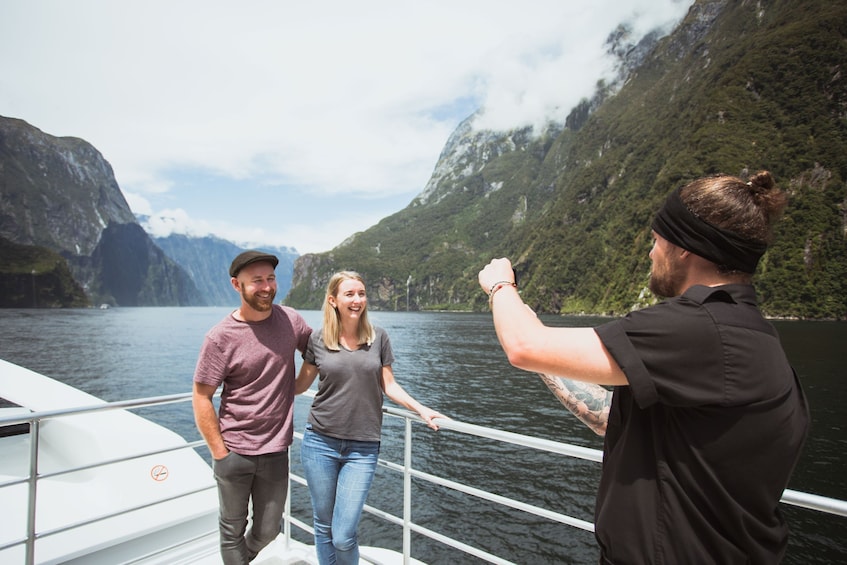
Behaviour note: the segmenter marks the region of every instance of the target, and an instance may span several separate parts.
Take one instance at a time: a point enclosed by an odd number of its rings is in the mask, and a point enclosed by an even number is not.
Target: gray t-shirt
[[[359,349],[352,351],[341,347],[339,351],[327,350],[321,337],[322,331],[315,332],[311,335],[308,346],[302,357],[305,361],[318,367],[319,375],[318,391],[312,405],[308,420],[314,431],[333,438],[360,441],[380,441],[381,437],[383,391],[381,384],[382,367],[392,365],[394,358],[388,334],[381,328],[375,327],[375,341],[370,345],[361,345]]]

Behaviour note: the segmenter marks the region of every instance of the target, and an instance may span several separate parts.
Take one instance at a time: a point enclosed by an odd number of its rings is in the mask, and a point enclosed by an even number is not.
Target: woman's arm
[[[390,364],[382,367],[381,382],[384,393],[394,402],[410,410],[417,412],[430,428],[438,431],[438,425],[432,421],[435,418],[442,418],[447,419],[447,417],[421,404],[405,391],[395,379]]]
[[[309,389],[318,374],[318,367],[304,361],[298,374],[295,381],[295,394],[301,394]]]
[[[613,393],[598,385],[538,373],[542,380],[563,405],[590,429],[600,436],[605,436]]]

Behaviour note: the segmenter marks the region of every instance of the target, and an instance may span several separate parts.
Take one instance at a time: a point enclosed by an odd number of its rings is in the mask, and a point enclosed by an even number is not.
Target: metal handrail
[[[592,532],[595,526],[589,522],[466,485],[414,469],[411,465],[412,443],[411,422],[423,422],[419,416],[406,410],[386,406],[383,413],[405,420],[404,464],[379,459],[380,466],[404,475],[403,516],[396,516],[366,504],[365,511],[384,520],[403,526],[403,563],[408,563],[411,558],[410,534],[414,532],[491,563],[508,564],[506,560],[414,523],[411,519],[411,482],[413,478],[451,489],[553,521]],[[0,551],[22,544],[26,545],[26,564],[34,563],[34,545],[37,539],[147,507],[166,500],[157,501],[95,518],[59,529],[39,532],[35,530],[35,513],[38,481],[49,477],[180,449],[194,449],[204,445],[203,441],[188,442],[175,448],[159,449],[72,469],[66,469],[46,475],[38,475],[38,443],[41,423],[46,420],[85,413],[146,407],[185,402],[191,399],[191,394],[178,394],[99,404],[91,406],[37,412],[0,417],[0,427],[24,424],[30,425],[30,471],[28,477],[0,483],[0,489],[29,482],[27,538],[12,541],[0,546]],[[602,462],[602,451],[504,431],[448,419],[436,419],[439,429],[477,436],[595,462]],[[783,503],[835,515],[847,517],[847,501],[786,489],[781,499]],[[286,545],[290,544],[292,526],[313,534],[311,526],[291,516],[290,495],[286,502],[284,521],[284,533]],[[295,483],[306,486],[305,479],[290,473],[289,488]],[[295,432],[295,437],[302,440],[302,433]],[[313,391],[307,391],[306,396],[313,396]]]
[[[448,419],[436,419],[439,429],[452,430],[498,441],[516,444],[563,455],[602,463],[603,451],[571,444],[567,444],[475,425]],[[839,516],[847,517],[847,501],[790,489],[785,489],[779,502]],[[418,415],[404,410],[387,407],[382,410],[386,413],[424,422]]]
[[[91,405],[34,412],[27,414],[17,414],[0,418],[0,427],[13,426],[24,424],[29,425],[30,449],[29,472],[27,477],[0,483],[0,489],[20,484],[28,483],[26,537],[22,540],[14,540],[0,546],[0,551],[23,544],[25,545],[25,564],[30,565],[34,563],[36,540],[159,504],[166,501],[181,498],[207,490],[214,487],[200,488],[169,499],[158,500],[123,509],[118,512],[109,513],[51,530],[36,531],[37,484],[39,480],[136,459],[167,452],[195,448],[205,444],[202,440],[171,448],[154,450],[114,459],[101,461],[93,464],[64,469],[58,472],[38,474],[38,458],[41,424],[47,420],[84,414],[164,405],[189,401],[192,397],[192,393],[182,393],[122,401],[102,402]]]

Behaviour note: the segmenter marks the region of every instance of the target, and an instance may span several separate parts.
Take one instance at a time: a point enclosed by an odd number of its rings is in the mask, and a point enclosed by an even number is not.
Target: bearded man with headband
[[[783,351],[777,332],[760,312],[751,278],[772,237],[771,227],[787,205],[786,195],[776,187],[771,174],[763,170],[746,181],[726,174],[698,179],[670,193],[654,220],[650,290],[667,300],[592,329],[546,327],[520,299],[509,259],[495,259],[479,273],[479,284],[488,293],[498,338],[512,366],[539,374],[560,401],[598,434],[605,435],[603,468],[595,510],[595,533],[601,552],[600,563],[778,563],[786,550],[788,529],[778,504],[799,456],[810,425],[807,404],[799,382]]]

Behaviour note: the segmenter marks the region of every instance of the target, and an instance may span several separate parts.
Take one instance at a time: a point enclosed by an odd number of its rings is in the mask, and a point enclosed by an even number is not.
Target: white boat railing
[[[144,452],[128,457],[100,462],[82,467],[69,468],[48,474],[38,473],[39,426],[46,420],[87,413],[121,409],[133,409],[191,401],[191,393],[107,403],[76,408],[0,416],[0,430],[12,430],[16,427],[29,426],[30,448],[29,476],[0,481],[0,489],[28,483],[28,500],[26,538],[0,542],[0,551],[25,544],[27,565],[35,563],[35,545],[39,539],[167,501],[158,499],[142,505],[49,531],[37,531],[35,515],[39,481],[47,478],[180,449],[206,448],[202,440],[190,442],[176,448]],[[404,420],[404,459],[401,464],[380,458],[378,465],[403,474],[403,516],[397,516],[366,504],[365,511],[391,523],[403,526],[403,563],[409,563],[411,558],[411,532],[419,534],[490,563],[507,564],[512,562],[415,523],[411,519],[411,480],[415,479],[457,491],[556,522],[591,532],[595,526],[590,522],[423,472],[412,467],[412,422],[421,423],[420,417],[408,411],[386,406],[384,413]],[[602,451],[538,438],[452,420],[438,419],[441,433],[448,431],[476,436],[594,462],[602,461]],[[786,489],[780,502],[847,518],[847,501]],[[286,546],[291,541],[292,526],[312,534],[310,525],[292,516],[290,495],[286,504],[283,531]],[[307,485],[302,477],[291,474],[289,490],[292,484]],[[302,433],[296,432],[294,436],[302,440]],[[217,531],[210,531],[208,535],[217,537]]]

